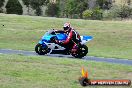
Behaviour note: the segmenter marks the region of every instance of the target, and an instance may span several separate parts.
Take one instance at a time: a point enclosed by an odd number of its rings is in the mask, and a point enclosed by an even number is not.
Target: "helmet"
[[[65,29],[63,30],[68,30],[70,27],[70,23],[65,23],[63,27]]]

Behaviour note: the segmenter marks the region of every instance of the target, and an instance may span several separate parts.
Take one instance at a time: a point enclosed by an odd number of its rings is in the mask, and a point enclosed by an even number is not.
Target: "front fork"
[[[47,48],[48,48],[46,44],[41,40],[40,39],[39,44],[43,45],[42,46],[42,49]]]

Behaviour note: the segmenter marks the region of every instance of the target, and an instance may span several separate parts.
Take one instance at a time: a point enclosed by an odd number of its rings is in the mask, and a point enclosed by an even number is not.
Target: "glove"
[[[61,41],[60,40],[58,44],[63,45],[63,42]]]
[[[55,31],[52,31],[51,34],[54,35],[55,35]]]
[[[59,40],[55,40],[55,43],[59,44]]]
[[[58,40],[55,40],[55,43],[61,45],[64,43]]]

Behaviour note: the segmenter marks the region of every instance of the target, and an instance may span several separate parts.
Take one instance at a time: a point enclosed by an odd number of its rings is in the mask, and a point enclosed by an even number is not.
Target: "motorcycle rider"
[[[66,33],[67,35],[67,39],[64,41],[60,41],[56,40],[55,43],[59,44],[67,48],[68,49],[72,49],[72,50],[74,53],[77,49],[77,45],[79,45],[81,41],[81,39],[79,33],[77,32],[72,28],[71,27],[70,23],[65,23],[63,27],[64,30],[62,31],[59,30],[54,32],[59,33]],[[71,46],[71,47],[70,48],[70,46]]]

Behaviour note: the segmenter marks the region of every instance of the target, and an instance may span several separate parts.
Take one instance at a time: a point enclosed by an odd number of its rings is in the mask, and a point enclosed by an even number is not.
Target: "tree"
[[[6,0],[0,0],[0,8],[4,5],[4,1]]]
[[[82,18],[82,14],[84,10],[86,10],[88,6],[87,7],[88,3],[87,5],[87,0],[67,0],[65,8],[65,13],[68,14],[72,19],[73,15],[77,14],[80,18]]]
[[[112,4],[113,3],[107,0],[98,0],[96,1],[97,5],[101,8],[99,9],[110,9]]]
[[[23,0],[24,4],[27,6],[31,5],[34,9],[38,4],[40,6],[45,5],[49,3],[49,0]]]
[[[21,15],[23,12],[22,7],[18,0],[9,0],[6,6],[7,12],[7,14],[17,14]]]
[[[84,12],[88,7],[87,0],[78,0],[77,9],[76,7],[77,14],[78,14],[81,19],[82,17],[83,10]]]
[[[131,0],[127,0],[128,5],[131,5]]]
[[[0,0],[0,12],[3,12],[1,7],[4,5],[4,1],[6,0]]]
[[[76,12],[77,1],[76,3],[75,0],[67,0],[65,8],[65,13],[69,15],[71,19],[73,15],[73,14],[77,13]]]
[[[24,4],[29,8],[30,5],[34,10],[35,8],[36,12],[35,11],[36,15],[40,16],[42,13],[41,6],[46,5],[47,5],[48,2],[49,4],[49,0],[23,0]]]
[[[58,16],[59,8],[57,3],[49,3],[47,6],[46,14],[49,16],[54,17],[54,16]]]
[[[65,13],[66,0],[57,0],[58,5],[59,9],[59,13],[58,11],[59,17],[68,17]]]

